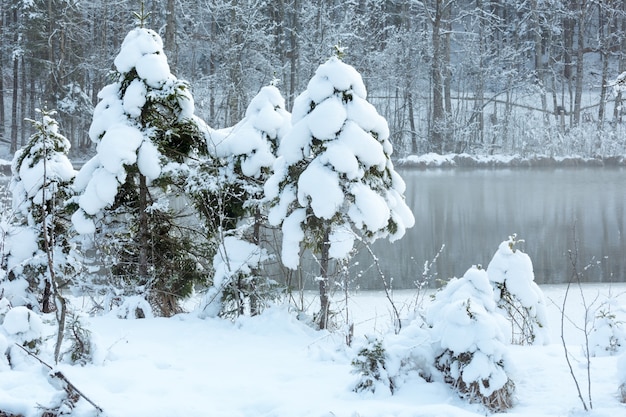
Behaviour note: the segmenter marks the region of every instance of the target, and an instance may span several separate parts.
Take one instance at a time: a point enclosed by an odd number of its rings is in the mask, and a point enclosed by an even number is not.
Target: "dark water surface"
[[[407,184],[406,199],[416,218],[416,226],[409,230],[403,239],[392,244],[380,240],[372,246],[387,277],[393,277],[395,288],[411,288],[414,281],[422,277],[424,262],[432,259],[444,244],[445,246],[431,272],[440,280],[462,275],[472,264],[481,264],[486,267],[501,242],[514,233],[526,241],[518,246],[532,258],[537,283],[566,283],[573,274],[568,252],[575,249],[575,234],[578,248],[578,266],[587,282],[626,282],[626,168],[608,168],[590,167],[585,168],[445,169],[418,170],[405,168],[398,170]],[[360,288],[380,288],[378,275],[369,270],[360,281]],[[357,257],[360,269],[366,269],[371,263],[371,256],[360,253]]]

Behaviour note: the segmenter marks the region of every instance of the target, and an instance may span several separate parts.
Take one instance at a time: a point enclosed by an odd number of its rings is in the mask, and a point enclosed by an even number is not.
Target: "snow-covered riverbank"
[[[356,393],[351,390],[356,379],[350,364],[366,333],[385,334],[391,323],[389,302],[381,292],[360,292],[351,296],[348,306],[355,323],[356,337],[352,348],[345,346],[341,332],[318,332],[307,326],[288,307],[274,307],[259,317],[238,319],[235,323],[219,319],[198,319],[194,314],[184,314],[168,319],[121,320],[112,315],[87,318],[86,322],[94,334],[97,345],[94,363],[82,367],[65,365],[59,367],[83,393],[105,410],[108,417],[170,417],[174,416],[197,417],[297,416],[302,417],[399,417],[418,416],[477,417],[485,414],[481,408],[464,402],[446,385],[436,378],[431,383],[419,378],[407,378],[392,397],[387,393]],[[564,285],[542,286],[548,301],[552,342],[546,346],[511,346],[510,353],[516,390],[516,406],[506,415],[518,417],[551,417],[581,415],[582,407],[565,361],[560,338],[560,310],[565,292]],[[0,409],[27,417],[37,415],[39,406],[52,405],[60,392],[49,384],[46,370],[32,358],[25,357],[16,369],[0,371]],[[622,415],[626,410],[617,397],[617,356],[605,356],[591,359],[591,391],[594,409],[590,416],[603,417]],[[586,395],[586,364],[581,347],[585,335],[575,328],[583,325],[584,310],[578,288],[573,287],[566,308],[566,339],[574,361],[574,369]],[[584,293],[588,303],[594,302],[592,309],[609,300],[616,313],[626,302],[626,285],[584,285]],[[392,294],[404,317],[413,307],[416,293],[406,290]],[[95,416],[93,407],[81,399],[72,416]],[[313,312],[317,306],[313,293],[307,293]],[[335,308],[342,314],[339,294]],[[429,303],[429,294],[424,294],[423,304]],[[423,341],[413,340],[416,347]],[[50,353],[44,348],[42,357]]]

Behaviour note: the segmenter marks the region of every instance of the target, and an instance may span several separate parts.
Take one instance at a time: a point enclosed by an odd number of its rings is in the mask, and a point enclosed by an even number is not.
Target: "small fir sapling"
[[[547,315],[547,305],[543,293],[534,280],[534,274],[532,262],[529,256],[515,246],[520,242],[514,234],[507,240],[502,242],[494,255],[487,268],[487,273],[494,291],[495,298],[499,311],[510,321],[511,335],[511,342],[517,344],[549,344],[549,337]]]
[[[367,391],[378,394],[393,394],[407,381],[415,382],[419,380],[425,383],[430,382],[433,374],[437,372],[433,365],[435,363],[429,328],[423,327],[423,321],[416,319],[406,326],[397,334],[387,334],[384,339],[369,336],[365,336],[365,343],[352,362],[353,372],[359,376],[353,388],[355,392]]]
[[[14,217],[7,235],[3,265],[7,272],[5,277],[0,280],[0,288],[14,305],[26,305],[36,310],[47,312],[52,310],[52,276],[61,277],[64,283],[70,282],[80,267],[76,258],[76,252],[69,233],[70,225],[67,203],[73,194],[72,183],[75,172],[67,156],[70,148],[70,142],[58,132],[58,124],[54,118],[55,111],[38,110],[41,114],[41,121],[32,120],[35,131],[24,148],[17,151],[13,159],[11,181],[9,187],[11,191]],[[55,271],[49,271],[50,260]],[[50,259],[46,256],[49,249]]]
[[[591,356],[601,356],[614,355],[622,352],[626,346],[626,331],[623,321],[619,318],[624,316],[624,310],[618,306],[612,306],[609,304],[604,304],[596,313],[592,329],[589,335],[589,347]]]
[[[68,314],[68,318],[65,330],[66,334],[65,340],[69,342],[69,346],[65,350],[63,357],[65,361],[72,364],[85,365],[93,361],[94,347],[92,336],[92,332],[85,326],[79,313],[70,312]]]
[[[317,322],[320,328],[327,328],[330,302],[330,259],[344,259],[351,253],[357,236],[368,244],[379,238],[399,239],[414,223],[414,218],[404,199],[405,183],[395,170],[391,161],[392,148],[387,122],[367,100],[367,92],[360,74],[352,67],[340,61],[341,50],[337,49],[338,54],[319,67],[309,82],[305,91],[296,98],[292,114],[292,128],[280,144],[273,174],[265,184],[265,193],[271,205],[268,215],[269,224],[281,226],[283,234],[281,261],[288,268],[297,269],[302,245],[320,257],[320,311]]]
[[[506,341],[501,329],[503,317],[498,313],[492,289],[486,271],[479,267],[471,267],[461,279],[453,278],[436,296],[427,314],[427,321],[431,328],[431,332],[436,352],[436,366],[442,373],[445,381],[455,389],[461,397],[471,402],[482,404],[491,411],[497,412],[509,409],[512,405],[515,385],[508,375],[508,363]]]
[[[262,88],[249,104],[244,119],[233,127],[219,131],[208,131],[207,140],[209,156],[189,178],[187,182],[196,206],[204,221],[209,239],[218,242],[215,246],[214,265],[228,265],[231,257],[239,258],[228,246],[238,240],[246,244],[245,253],[264,253],[260,246],[265,215],[263,185],[271,173],[277,147],[290,126],[290,115],[284,108],[284,100],[276,86],[271,85]],[[231,313],[244,314],[244,304],[249,306],[250,315],[258,314],[270,300],[277,296],[278,287],[275,282],[261,274],[262,263],[270,257],[264,256],[262,262],[256,263],[258,256],[254,256],[244,269],[227,268],[230,272],[225,275],[216,270],[212,289],[207,295],[214,308],[219,304]],[[234,264],[241,264],[240,260],[234,259]],[[215,299],[219,291],[220,300]]]
[[[360,349],[356,358],[352,360],[353,372],[358,375],[358,379],[353,390],[356,392],[368,391],[374,393],[378,391],[384,390],[393,394],[394,390],[394,383],[388,372],[386,365],[386,352],[383,346],[383,341],[377,338],[366,336],[367,345]]]

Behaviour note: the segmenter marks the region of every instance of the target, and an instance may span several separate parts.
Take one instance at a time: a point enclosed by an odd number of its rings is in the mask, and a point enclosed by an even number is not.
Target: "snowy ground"
[[[104,409],[107,416],[157,417],[194,416],[228,417],[251,416],[346,417],[431,416],[464,417],[485,415],[479,407],[464,403],[446,386],[439,382],[427,383],[418,379],[404,383],[394,395],[353,393],[351,389],[355,380],[350,363],[356,352],[344,346],[341,334],[315,331],[301,323],[285,308],[274,308],[259,317],[240,319],[234,323],[218,319],[199,319],[189,314],[168,319],[120,320],[110,316],[88,318],[88,324],[96,336],[99,349],[94,363],[83,367],[63,365],[59,368],[87,396]],[[511,347],[511,355],[515,368],[513,378],[517,387],[517,404],[507,415],[523,417],[583,415],[581,404],[565,361],[560,339],[560,307],[564,293],[564,286],[543,286],[543,290],[550,303],[552,343],[541,347]],[[0,410],[28,416],[38,415],[37,405],[51,405],[58,392],[46,381],[46,370],[32,358],[24,358],[17,370],[0,370]],[[592,358],[591,380],[593,411],[584,415],[612,417],[626,414],[626,407],[617,400],[616,356]],[[354,295],[349,310],[355,321],[356,346],[364,333],[384,334],[390,323],[389,304],[381,292],[364,292]],[[566,336],[583,394],[587,398],[585,363],[580,351],[585,335],[566,322]],[[596,307],[610,293],[622,305],[626,304],[626,285],[585,285],[587,302],[596,299]],[[578,290],[574,288],[566,312],[573,322],[582,325],[583,311]],[[400,291],[393,295],[400,307],[414,299],[414,292]],[[73,415],[95,416],[92,405],[82,400]]]

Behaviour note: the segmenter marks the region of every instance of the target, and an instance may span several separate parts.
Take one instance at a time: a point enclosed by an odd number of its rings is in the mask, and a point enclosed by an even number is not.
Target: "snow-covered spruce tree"
[[[366,336],[367,345],[360,349],[356,357],[352,360],[353,372],[357,374],[359,378],[353,389],[356,392],[368,391],[374,393],[381,390],[388,391],[393,395],[394,389],[394,383],[386,367],[387,355],[383,343],[380,339]]]
[[[519,242],[514,234],[507,240],[502,242],[494,255],[487,268],[487,273],[494,289],[495,299],[500,310],[511,323],[511,342],[517,344],[547,344],[549,340],[547,321],[546,302],[542,291],[535,282],[532,262],[529,256],[515,246]]]
[[[260,274],[261,261],[269,258],[261,247],[261,229],[264,223],[263,196],[263,186],[270,174],[278,145],[290,126],[290,116],[284,107],[284,99],[274,84],[261,89],[248,106],[244,119],[232,128],[209,132],[207,140],[211,158],[199,167],[200,175],[190,177],[188,183],[211,238],[219,243],[214,256],[215,275],[212,289],[207,295],[203,308],[209,303],[219,303],[221,314],[243,314],[247,304],[252,315],[257,314],[269,300],[276,297],[276,282]],[[241,260],[241,254],[235,253],[238,248],[245,248],[246,260]],[[222,271],[218,279],[218,270]],[[214,183],[206,184],[207,180]],[[213,307],[208,310],[216,311]]]
[[[626,331],[624,328],[624,322],[619,319],[615,311],[605,307],[599,309],[596,313],[594,318],[593,327],[588,337],[591,356],[601,356],[614,355],[620,353],[626,345]],[[618,311],[623,315],[624,311],[618,307]]]
[[[486,271],[478,267],[471,267],[461,279],[453,278],[443,290],[438,293],[427,313],[427,321],[431,328],[431,334],[436,350],[436,366],[443,374],[444,380],[456,390],[461,397],[475,403],[480,403],[492,411],[502,411],[511,408],[515,386],[507,373],[507,350],[505,338],[501,330],[503,317],[498,313],[492,289]]]
[[[280,144],[273,174],[265,185],[266,196],[271,202],[268,218],[270,224],[283,226],[282,263],[292,269],[297,269],[302,244],[319,256],[320,270],[319,284],[321,305],[317,322],[321,329],[327,328],[329,309],[329,273],[330,259],[345,259],[353,249],[355,238],[369,242],[388,236],[392,241],[402,237],[406,229],[414,225],[414,218],[404,199],[405,183],[396,172],[390,159],[392,152],[387,122],[366,99],[366,89],[359,73],[352,67],[342,62],[338,54],[319,67],[303,93],[295,100],[292,116],[292,128]]]
[[[36,311],[48,312],[53,309],[53,287],[52,276],[56,277],[57,285],[64,285],[70,282],[79,268],[70,239],[70,218],[66,205],[73,192],[71,183],[76,173],[67,157],[70,147],[69,141],[59,133],[57,123],[53,117],[54,112],[41,110],[41,120],[32,121],[35,132],[25,147],[17,151],[12,162],[12,175],[10,184],[14,217],[5,242],[3,265],[6,271],[6,276],[0,283],[0,293],[4,293],[14,306],[24,305]],[[50,261],[53,266],[53,271],[48,270]]]
[[[83,166],[76,178],[75,185],[80,194],[77,199],[78,209],[71,219],[80,234],[95,234],[101,253],[108,253],[108,266],[116,285],[130,289],[130,294],[143,294],[160,315],[170,315],[178,310],[177,299],[190,293],[194,280],[199,278],[196,259],[191,255],[192,243],[189,231],[170,205],[179,190],[179,170],[183,170],[188,157],[204,150],[204,142],[194,115],[194,103],[188,84],[171,74],[160,36],[153,31],[139,26],[128,33],[114,62],[116,69],[116,81],[104,87],[99,93],[100,102],[96,106],[89,134],[96,147],[97,154]]]

